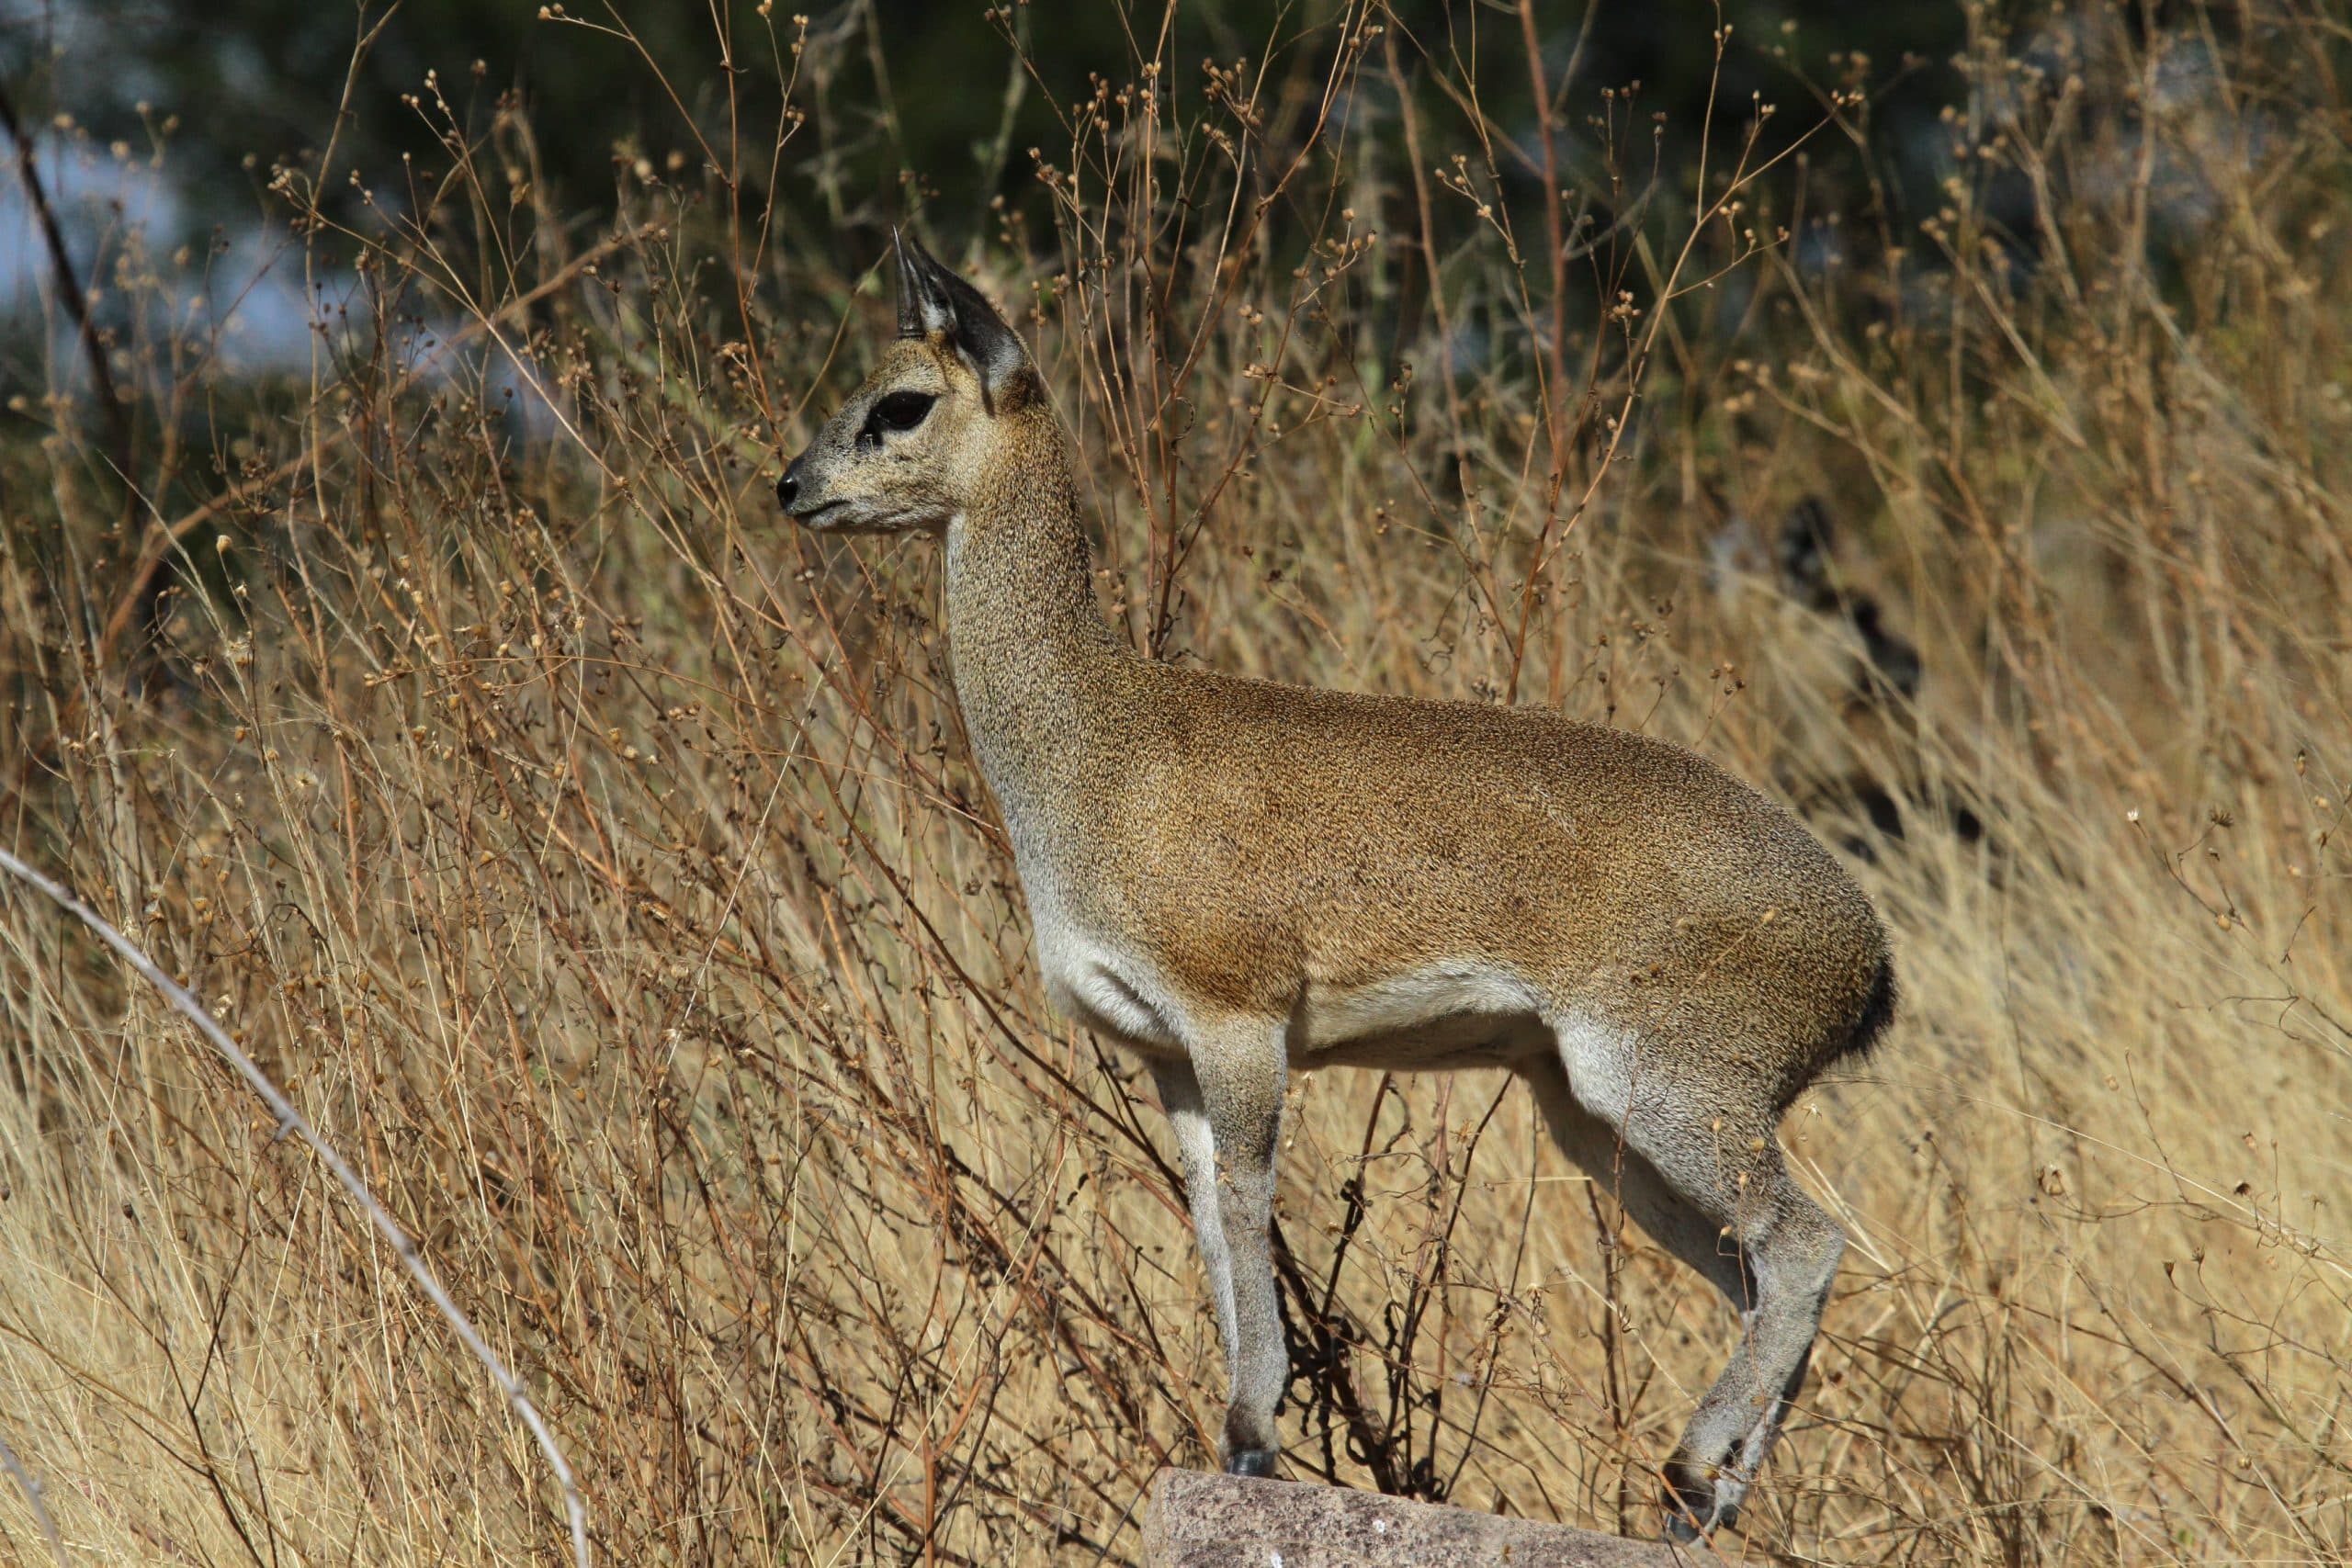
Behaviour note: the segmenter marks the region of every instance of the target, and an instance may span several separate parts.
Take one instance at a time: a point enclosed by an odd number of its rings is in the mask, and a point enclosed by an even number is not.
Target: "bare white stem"
[[[0,849],[0,867],[24,881],[90,927],[199,1030],[277,1116],[279,1129],[300,1136],[367,1215],[406,1269],[504,1393],[510,1406],[529,1429],[558,1479],[568,1514],[575,1568],[590,1568],[585,1506],[571,1470],[552,1434],[521,1383],[502,1361],[424,1261],[416,1245],[337,1153],[186,988],[173,982],[141,948],[60,885]],[[40,1508],[36,1490],[11,1455],[6,1462]],[[62,1564],[63,1551],[52,1529],[50,1537]]]
[[[26,1496],[37,1523],[47,1540],[58,1568],[70,1568],[64,1545],[43,1499],[41,1484],[22,1463],[4,1438],[0,1438],[0,1468],[6,1469]]]

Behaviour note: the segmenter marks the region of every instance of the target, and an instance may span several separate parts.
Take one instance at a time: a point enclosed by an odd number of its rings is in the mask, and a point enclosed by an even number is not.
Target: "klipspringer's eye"
[[[899,391],[883,397],[872,408],[868,422],[869,427],[878,433],[898,433],[910,430],[922,423],[935,400],[934,395],[910,391]]]

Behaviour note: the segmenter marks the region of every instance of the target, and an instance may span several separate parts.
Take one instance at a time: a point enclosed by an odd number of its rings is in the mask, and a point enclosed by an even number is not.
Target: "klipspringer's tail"
[[[1851,1058],[1858,1063],[1868,1058],[1893,1021],[1900,1002],[1892,953],[1882,955],[1867,1000],[1846,1042],[1832,1054],[1831,1061]]]

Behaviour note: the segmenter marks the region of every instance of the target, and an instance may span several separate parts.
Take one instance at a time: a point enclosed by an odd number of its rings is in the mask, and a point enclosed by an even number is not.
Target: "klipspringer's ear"
[[[900,231],[894,234],[899,278],[898,313],[900,337],[943,336],[973,368],[992,398],[1019,383],[1031,367],[1024,346],[998,312],[973,286],[933,257],[913,235]]]

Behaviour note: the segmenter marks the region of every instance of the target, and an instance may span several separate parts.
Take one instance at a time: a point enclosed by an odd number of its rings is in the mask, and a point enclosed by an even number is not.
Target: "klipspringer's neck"
[[[1099,611],[1092,586],[1092,561],[1065,445],[1048,410],[1040,410],[1033,439],[1010,443],[984,475],[966,510],[951,522],[946,537],[946,617],[955,685],[978,760],[1016,836],[1038,813],[1068,800],[1091,721],[1088,709],[1114,667],[1132,657]]]

